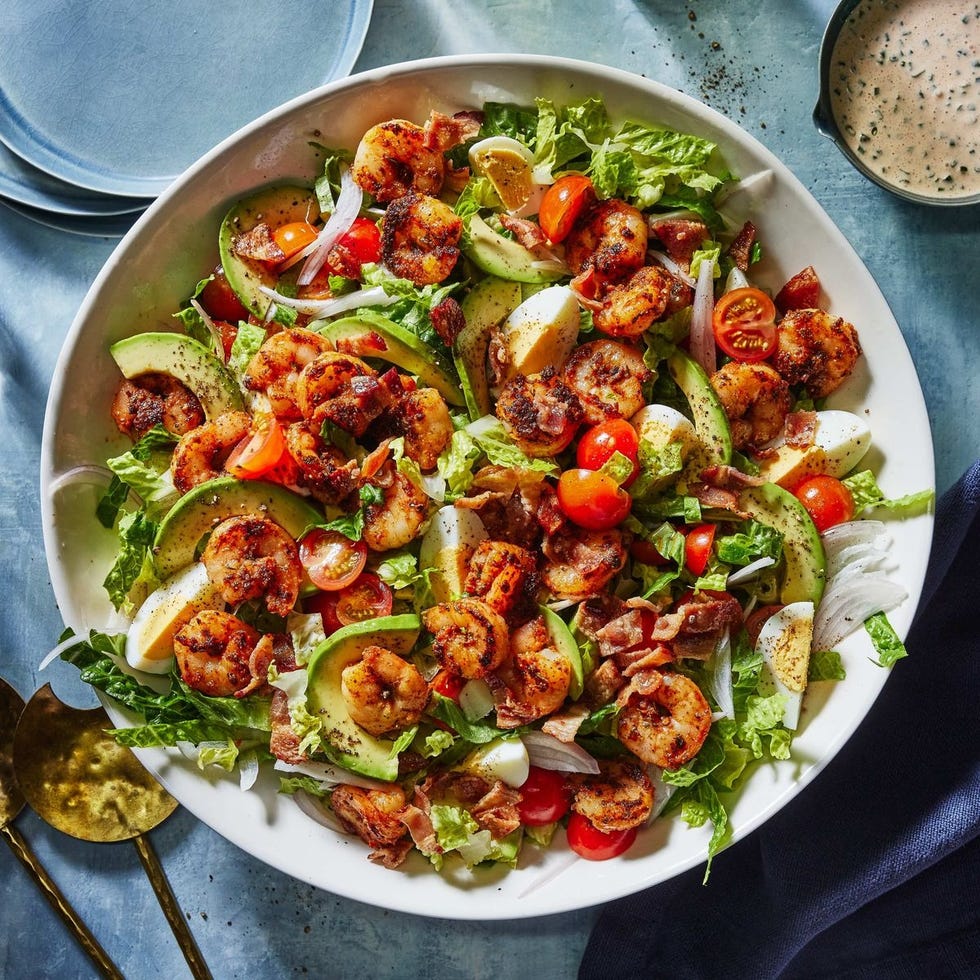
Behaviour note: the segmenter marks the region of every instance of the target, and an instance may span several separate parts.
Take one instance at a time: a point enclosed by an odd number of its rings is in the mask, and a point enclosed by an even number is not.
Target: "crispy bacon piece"
[[[406,805],[398,817],[405,825],[416,847],[423,853],[428,855],[442,852],[442,848],[437,839],[429,813],[429,799],[416,787],[412,803]]]
[[[704,222],[696,219],[678,218],[666,218],[658,220],[655,218],[650,221],[650,231],[663,245],[668,256],[676,262],[688,266],[694,254],[710,236],[710,231]]]
[[[587,676],[584,683],[584,690],[588,703],[594,706],[605,704],[614,699],[624,684],[625,680],[619,668],[613,659],[606,659],[600,663],[598,667]]]
[[[548,240],[538,224],[527,219],[512,216],[502,212],[500,219],[503,226],[513,234],[518,243],[530,250],[547,244]]]
[[[275,757],[287,763],[295,765],[306,761],[306,756],[299,751],[300,738],[292,729],[288,706],[288,697],[285,691],[274,689],[270,705],[270,750]]]
[[[747,220],[728,248],[728,254],[743,273],[747,272],[750,264],[752,249],[755,243],[757,231],[753,223]]]
[[[494,838],[499,840],[516,830],[521,824],[518,806],[521,800],[520,791],[508,786],[498,779],[491,787],[473,806],[470,812],[481,828],[488,830]]]
[[[448,297],[431,309],[429,314],[433,327],[440,338],[447,346],[451,347],[466,324],[465,316],[459,303],[453,297]]]
[[[235,237],[232,243],[232,251],[243,258],[268,265],[277,265],[286,259],[285,254],[275,241],[271,229],[267,223],[260,222],[251,229]]]
[[[538,515],[540,502],[549,490],[544,481],[543,474],[525,470],[490,465],[480,469],[475,475],[468,496],[457,500],[455,506],[476,511],[479,515],[492,539],[513,543],[532,549],[536,547],[541,537]]]
[[[745,473],[730,465],[721,464],[705,468],[701,473],[701,479],[709,486],[720,489],[731,490],[738,490],[761,485],[765,482],[762,478]]]
[[[622,615],[628,606],[623,600],[612,594],[608,593],[586,599],[580,603],[573,618],[573,628],[585,634],[589,639],[596,640],[596,633],[611,620]]]
[[[332,809],[342,824],[360,837],[372,850],[369,859],[391,869],[402,862],[413,845],[406,826],[399,817],[405,806],[405,799],[400,789],[394,787],[390,790],[367,790],[342,783],[332,791],[330,803]]]
[[[741,516],[746,517],[740,510],[738,506],[738,495],[735,491],[725,488],[715,487],[705,483],[697,482],[689,485],[689,493],[696,498],[703,507],[725,510]]]
[[[651,632],[651,639],[670,645],[676,658],[706,659],[712,653],[722,630],[742,624],[742,613],[738,600],[726,593],[696,592],[693,596],[680,604],[674,611],[660,615]]]
[[[551,715],[542,725],[542,731],[564,743],[568,744],[573,742],[581,725],[589,715],[589,709],[585,704],[577,703]]]
[[[433,109],[424,127],[427,137],[427,145],[432,148],[444,152],[459,144],[475,138],[478,134],[482,123],[482,113],[475,111],[463,111],[450,116]]]
[[[369,356],[384,352],[388,349],[388,345],[382,336],[373,330],[356,336],[337,339],[336,350],[341,353],[357,356],[365,355]]]
[[[788,280],[775,296],[774,301],[778,310],[783,313],[796,309],[810,309],[819,307],[821,285],[818,277],[812,265],[803,269]]]
[[[427,778],[416,791],[415,804],[427,812],[430,801],[442,801],[453,802],[466,808],[481,827],[490,831],[491,835],[498,839],[510,833],[521,824],[517,808],[521,798],[520,792],[497,780],[492,782],[477,774],[458,771],[448,771]]]
[[[815,443],[817,423],[817,412],[806,410],[792,412],[787,416],[784,426],[784,443],[796,449],[807,449]]]

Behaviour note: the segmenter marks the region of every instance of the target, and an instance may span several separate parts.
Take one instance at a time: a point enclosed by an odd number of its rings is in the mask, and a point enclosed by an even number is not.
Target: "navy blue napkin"
[[[980,977],[980,630],[976,621],[980,595],[980,461],[940,500],[927,579],[906,645],[910,657],[899,662],[864,722],[831,764],[805,790],[765,825],[715,858],[708,886],[702,886],[703,866],[603,908],[582,961],[579,980],[669,977],[673,980],[833,978],[837,980],[939,980]]]

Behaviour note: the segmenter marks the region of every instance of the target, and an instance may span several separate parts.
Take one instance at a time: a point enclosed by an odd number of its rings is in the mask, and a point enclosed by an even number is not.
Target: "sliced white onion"
[[[460,691],[458,701],[465,717],[471,722],[476,721],[487,716],[494,706],[494,699],[488,684],[483,679],[474,679],[468,681]]]
[[[812,646],[813,650],[831,650],[842,640],[856,630],[871,616],[877,613],[891,611],[907,598],[908,594],[904,588],[880,575],[867,574],[858,578],[846,580],[829,588],[825,593],[815,618]]]
[[[676,785],[664,782],[662,769],[652,764],[646,768],[654,788],[654,804],[649,820],[651,821],[658,817],[677,788]]]
[[[259,286],[260,291],[274,301],[275,304],[286,306],[319,319],[323,319],[349,310],[364,307],[390,305],[397,300],[397,296],[389,296],[380,285],[357,290],[340,296],[327,299],[304,299],[287,296],[269,287]]]
[[[369,790],[375,789],[380,790],[390,788],[390,784],[381,781],[360,776],[350,771],[328,763],[308,762],[297,764],[290,764],[277,759],[273,768],[283,772],[304,775],[316,780],[329,787],[344,784],[358,787]]]
[[[716,351],[712,325],[712,315],[714,304],[713,271],[714,263],[710,261],[702,261],[699,267],[693,303],[690,333],[690,353],[710,377],[716,368]]]
[[[755,577],[758,572],[767,567],[771,566],[776,563],[772,557],[764,556],[755,560],[729,575],[727,580],[729,585],[738,585]]]
[[[196,762],[199,754],[197,744],[186,740],[180,740],[176,742],[176,746],[182,755],[189,761]]]
[[[223,358],[223,352],[224,348],[223,341],[216,325],[213,320],[196,298],[192,298],[189,303],[196,311],[202,319],[210,334],[212,342],[212,351]]]
[[[334,211],[315,240],[305,248],[309,250],[307,259],[297,279],[298,285],[307,285],[313,280],[324,264],[331,249],[350,228],[359,213],[363,197],[362,191],[355,182],[348,168],[341,177],[340,190]]]
[[[748,287],[750,284],[749,280],[745,273],[737,266],[733,266],[726,279],[724,286],[725,293],[741,288]]]
[[[340,822],[329,808],[320,800],[299,789],[293,796],[297,806],[304,814],[326,828],[346,836],[350,836],[349,832]]]
[[[59,658],[63,652],[87,641],[86,635],[75,635],[58,644],[43,658],[38,667],[38,670],[43,670],[55,660]]]
[[[531,267],[536,270],[558,274],[564,274],[568,272],[568,266],[563,262],[556,258],[552,259],[546,259],[532,260]]]
[[[547,603],[548,608],[555,612],[560,612],[572,607],[576,604],[576,600],[568,599],[561,600],[555,600]]]
[[[669,272],[674,276],[686,284],[692,287],[696,287],[696,280],[674,260],[665,253],[661,251],[650,249],[647,254],[658,262]]]
[[[528,752],[530,763],[540,768],[566,772],[598,774],[600,770],[597,760],[575,743],[566,743],[544,732],[532,731],[520,736]]]
[[[253,788],[257,780],[259,772],[259,763],[256,751],[249,751],[244,757],[240,757],[239,763],[240,785],[241,791],[246,792]]]
[[[722,716],[734,719],[735,715],[733,695],[733,686],[731,662],[731,646],[729,629],[725,629],[708,663],[707,683],[708,691],[718,706]]]

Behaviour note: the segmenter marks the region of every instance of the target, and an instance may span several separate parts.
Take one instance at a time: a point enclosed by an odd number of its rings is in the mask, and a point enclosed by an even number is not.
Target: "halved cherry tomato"
[[[276,467],[287,450],[285,439],[278,421],[273,417],[261,423],[258,429],[251,435],[246,437],[235,447],[225,463],[226,470],[238,479],[257,479]]]
[[[715,304],[712,316],[713,330],[716,342],[728,356],[741,361],[757,361],[768,357],[775,349],[777,341],[776,310],[773,300],[763,291],[754,287],[743,287],[726,292]]]
[[[393,590],[374,573],[365,571],[352,583],[337,594],[336,611],[337,618],[344,625],[384,616],[390,615],[393,604]]]
[[[631,498],[611,477],[599,471],[580,468],[565,470],[558,479],[557,493],[559,508],[568,519],[581,527],[591,530],[607,530],[622,522],[630,512]]]
[[[586,818],[575,811],[570,816],[567,828],[567,836],[570,848],[580,856],[588,860],[606,860],[623,854],[635,841],[637,834],[636,827],[621,831],[605,832],[598,829]]]
[[[695,575],[702,575],[706,569],[710,558],[716,530],[716,525],[709,523],[705,523],[692,528],[685,537],[685,565],[690,572]]]
[[[518,806],[518,812],[522,824],[530,826],[542,826],[553,823],[563,817],[570,809],[571,795],[563,773],[531,765],[527,779],[520,788],[522,798]]]
[[[627,457],[633,465],[633,471],[621,485],[627,487],[634,482],[639,473],[638,453],[639,449],[639,438],[635,429],[625,418],[614,418],[598,424],[586,430],[581,437],[577,447],[576,456],[579,468],[598,470],[617,452]]]
[[[438,672],[432,680],[432,689],[441,695],[454,701],[458,700],[460,693],[466,682],[465,679],[444,669]]]
[[[340,532],[323,528],[314,528],[305,535],[299,544],[299,558],[313,585],[324,591],[337,591],[350,585],[363,571],[367,558],[367,545],[362,541],[353,541]]]
[[[210,317],[214,320],[226,321],[235,325],[239,321],[248,319],[249,313],[233,290],[226,277],[222,267],[218,266],[214,270],[210,279],[202,289],[198,299],[201,305]]]
[[[318,231],[309,221],[297,221],[287,223],[276,228],[273,232],[273,239],[284,254],[285,259],[288,259],[307,246],[317,238]]]
[[[553,183],[544,195],[539,210],[538,218],[540,227],[552,242],[561,242],[568,236],[576,220],[595,197],[595,191],[590,179],[580,174],[566,174]]]
[[[818,475],[807,479],[794,488],[793,492],[807,510],[817,530],[822,533],[829,528],[852,519],[854,515],[855,507],[853,498],[849,490],[839,479],[826,475]]]
[[[361,264],[378,262],[380,258],[380,231],[376,223],[368,218],[359,216],[355,219],[350,228],[340,239],[339,244],[350,250]]]
[[[336,610],[338,592],[317,592],[303,599],[303,605],[304,611],[309,614],[320,613],[325,635],[329,636],[343,625],[337,617]]]

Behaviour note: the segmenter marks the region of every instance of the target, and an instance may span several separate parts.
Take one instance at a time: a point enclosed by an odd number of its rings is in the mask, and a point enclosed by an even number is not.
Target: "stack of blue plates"
[[[304,0],[252,0],[247,4],[215,4],[206,0],[178,0],[140,4],[127,0],[65,5],[62,0],[11,0],[3,19],[4,56],[0,61],[0,204],[35,220],[66,231],[105,237],[123,235],[153,199],[198,157],[246,123],[295,96],[348,73],[358,56],[369,24],[373,0],[343,0],[317,5]]]

